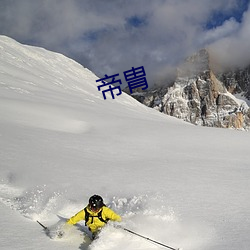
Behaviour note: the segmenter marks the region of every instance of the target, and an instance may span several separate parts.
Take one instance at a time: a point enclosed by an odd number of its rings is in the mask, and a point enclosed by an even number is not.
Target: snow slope
[[[199,127],[188,124],[145,107],[124,93],[113,100],[108,96],[106,101],[97,89],[96,76],[88,70],[62,55],[39,48],[22,45],[7,37],[0,36],[0,198],[1,224],[0,249],[80,249],[101,250],[108,249],[132,250],[141,249],[145,250],[162,249],[161,247],[109,225],[103,230],[98,240],[91,244],[82,231],[86,230],[82,224],[69,229],[63,239],[51,239],[45,235],[41,227],[36,223],[37,219],[53,228],[59,220],[58,215],[68,218],[84,207],[87,203],[89,196],[96,193],[102,195],[107,205],[113,209],[123,217],[122,226],[172,247],[180,247],[186,250],[221,250],[250,249],[250,200],[249,132]]]

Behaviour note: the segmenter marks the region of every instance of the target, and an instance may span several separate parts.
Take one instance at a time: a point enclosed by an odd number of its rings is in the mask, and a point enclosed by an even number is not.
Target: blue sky
[[[249,2],[249,0],[242,0],[238,1],[236,8],[234,8],[228,13],[224,13],[223,10],[217,10],[211,13],[211,18],[207,21],[206,28],[209,29],[216,28],[217,26],[221,26],[227,20],[228,20],[233,17],[237,22],[241,23],[244,12],[246,12],[248,8]]]
[[[250,51],[250,19],[249,0],[140,0],[52,0],[36,1],[30,0],[14,1],[0,0],[0,34],[9,36],[20,42],[38,46],[62,53],[76,60],[101,77],[105,74],[121,73],[133,67],[145,66],[148,81],[152,84],[167,79],[172,71],[183,59],[202,48],[209,48],[222,64],[245,64],[250,63],[248,52]]]

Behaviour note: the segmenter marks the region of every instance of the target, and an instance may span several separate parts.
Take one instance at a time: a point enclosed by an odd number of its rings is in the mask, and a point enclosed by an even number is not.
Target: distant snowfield
[[[223,250],[250,250],[250,179],[249,132],[199,127],[188,124],[145,107],[124,93],[113,100],[109,95],[105,101],[97,88],[96,76],[88,70],[62,55],[39,48],[22,45],[7,37],[0,36],[0,195],[1,226],[0,249],[80,249],[101,250],[108,249],[132,250],[141,249],[146,250],[164,248],[109,225],[101,233],[99,239],[92,243],[84,234],[84,222],[69,229],[63,239],[49,239],[35,220],[39,220],[51,228],[60,223],[58,215],[68,219],[87,204],[89,196],[96,193],[102,195],[107,205],[123,217],[122,226],[172,247],[180,247],[186,250]]]

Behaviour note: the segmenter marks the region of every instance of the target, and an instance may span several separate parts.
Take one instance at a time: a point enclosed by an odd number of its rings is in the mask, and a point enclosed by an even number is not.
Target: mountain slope
[[[122,225],[130,229],[171,246],[189,250],[218,248],[224,250],[241,248],[247,250],[250,244],[248,222],[250,208],[249,195],[249,134],[238,131],[205,128],[194,126],[164,115],[139,103],[124,93],[112,100],[110,96],[105,101],[97,88],[96,76],[86,69],[64,56],[38,48],[22,45],[6,37],[0,37],[0,154],[1,158],[0,169],[0,210],[3,216],[0,228],[4,233],[0,239],[0,245],[7,249],[122,249],[161,249],[160,247],[109,226],[103,230],[98,240],[89,246],[89,242],[85,239],[78,227],[74,227],[63,240],[51,240],[44,235],[35,221],[38,219],[50,226],[58,221],[57,213],[64,217],[69,217],[85,206],[90,195],[97,193],[103,196],[106,204],[123,216]],[[18,240],[9,241],[9,236],[18,232]]]

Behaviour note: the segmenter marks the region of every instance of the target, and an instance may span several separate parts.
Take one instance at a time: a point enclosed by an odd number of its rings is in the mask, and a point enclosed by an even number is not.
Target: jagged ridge
[[[197,125],[216,127],[244,129],[248,129],[250,125],[250,110],[246,102],[235,97],[233,94],[240,93],[246,97],[249,97],[249,70],[242,70],[220,73],[213,73],[210,57],[208,50],[204,49],[189,57],[177,70],[177,77],[171,87],[157,87],[143,93],[132,95],[138,100],[146,105],[169,115],[179,118]]]

